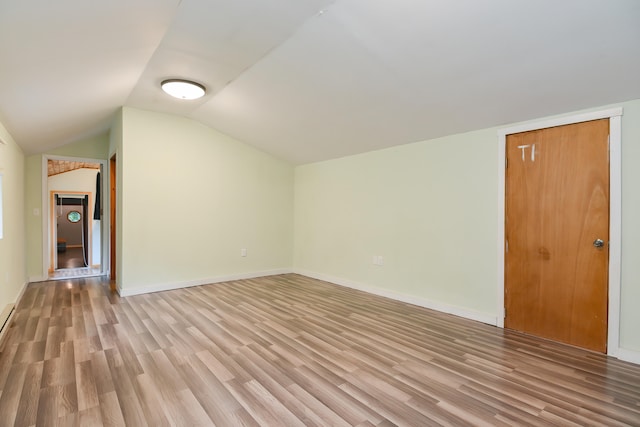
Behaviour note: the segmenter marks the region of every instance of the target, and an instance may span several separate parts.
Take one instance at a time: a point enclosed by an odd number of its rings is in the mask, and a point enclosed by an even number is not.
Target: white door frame
[[[69,156],[63,156],[49,155],[46,154],[42,156],[41,196],[42,200],[42,268],[43,280],[47,280],[49,276],[50,258],[48,251],[52,244],[51,239],[49,220],[50,210],[48,180],[48,160],[66,160],[79,162],[96,163],[101,165],[101,205],[103,212],[101,223],[101,274],[106,275],[109,261],[109,229],[108,225],[110,220],[109,215],[109,197],[105,197],[108,191],[109,173],[107,165],[108,160],[89,158],[81,158]]]
[[[609,153],[610,183],[609,269],[608,274],[608,324],[607,355],[617,357],[619,352],[620,317],[621,267],[621,138],[621,117],[624,110],[620,107],[610,109],[551,119],[519,125],[498,130],[499,179],[498,234],[498,305],[501,309],[497,321],[497,327],[504,328],[504,292],[505,258],[504,254],[505,230],[505,212],[506,182],[505,178],[506,150],[506,139],[507,135],[546,128],[602,119],[609,119],[610,125]]]

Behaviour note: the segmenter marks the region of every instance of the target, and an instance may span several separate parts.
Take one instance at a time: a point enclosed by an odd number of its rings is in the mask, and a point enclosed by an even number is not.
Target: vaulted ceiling
[[[107,131],[118,107],[129,106],[190,117],[267,152],[299,164],[605,104],[640,98],[640,0],[139,0],[88,1],[84,0],[0,0],[0,120],[27,153],[37,153]],[[168,97],[158,86],[166,78],[189,78],[205,84],[208,95],[197,101],[181,101]]]

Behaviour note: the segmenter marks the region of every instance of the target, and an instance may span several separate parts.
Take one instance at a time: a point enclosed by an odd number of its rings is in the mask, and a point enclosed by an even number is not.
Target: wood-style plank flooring
[[[58,268],[49,273],[49,280],[55,280],[77,278],[83,278],[97,276],[101,276],[101,268],[91,267],[84,267],[83,248],[69,248],[62,252],[58,252]]]
[[[109,294],[107,281],[95,278],[30,284],[19,304],[0,351],[0,426],[310,426],[550,425],[609,426],[640,425],[640,367],[593,353],[481,324],[292,274],[122,298]]]
[[[78,248],[74,247],[72,248],[66,248],[66,250],[57,252],[57,257],[58,265],[57,269],[61,269],[80,268],[85,267],[83,251],[82,247]]]

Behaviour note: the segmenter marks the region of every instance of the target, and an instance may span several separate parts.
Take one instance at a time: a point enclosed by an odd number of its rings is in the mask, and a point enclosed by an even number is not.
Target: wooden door
[[[599,120],[526,132],[507,136],[506,146],[505,279],[505,327],[600,352],[606,352],[608,303],[609,177],[608,142],[609,119]]]
[[[116,201],[116,156],[114,155],[110,160],[110,269],[111,291],[115,291],[116,287],[115,283],[116,277],[116,214],[117,210]]]

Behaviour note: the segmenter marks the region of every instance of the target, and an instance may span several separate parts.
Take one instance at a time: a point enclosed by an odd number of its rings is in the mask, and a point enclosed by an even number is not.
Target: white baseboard
[[[619,348],[617,354],[617,358],[620,360],[636,364],[640,364],[640,352],[632,350],[625,349],[623,348]]]
[[[50,278],[43,276],[32,276],[28,278],[28,282],[30,283],[48,281],[49,279]]]
[[[256,278],[259,277],[269,276],[292,273],[292,269],[277,269],[271,270],[236,274],[188,281],[183,281],[143,287],[123,288],[119,284],[117,287],[118,294],[122,297],[137,295],[163,291],[179,289],[190,287],[223,282]]]
[[[413,296],[398,293],[349,280],[332,276],[300,269],[294,269],[294,273],[354,289],[408,303],[418,306],[458,316],[464,318],[488,324],[493,326],[497,326],[497,317],[471,310]],[[622,348],[618,348],[615,355],[611,354],[609,355],[620,360],[636,364],[640,364],[640,352]]]
[[[342,286],[363,291],[368,293],[385,297],[399,301],[453,315],[495,326],[497,325],[497,317],[492,315],[468,309],[418,297],[399,293],[360,283],[350,280],[327,275],[300,269],[294,269],[294,273],[336,284]]]

